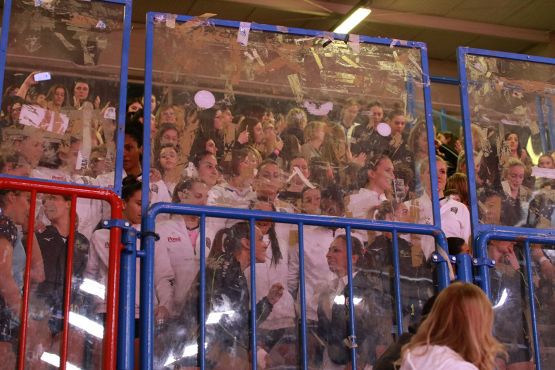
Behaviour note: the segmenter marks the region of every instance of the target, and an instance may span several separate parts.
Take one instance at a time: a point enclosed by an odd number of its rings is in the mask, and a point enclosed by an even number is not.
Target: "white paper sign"
[[[251,25],[251,23],[247,22],[240,22],[240,24],[237,37],[237,42],[244,46],[247,46]]]
[[[69,124],[69,118],[64,114],[52,111],[33,105],[23,105],[19,119],[19,123],[25,125],[34,127],[61,134],[65,133]]]

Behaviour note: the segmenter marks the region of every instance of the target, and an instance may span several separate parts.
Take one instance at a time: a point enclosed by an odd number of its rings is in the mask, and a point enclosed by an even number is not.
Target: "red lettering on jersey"
[[[168,237],[167,240],[168,238],[168,242],[181,242],[181,238],[179,237]]]

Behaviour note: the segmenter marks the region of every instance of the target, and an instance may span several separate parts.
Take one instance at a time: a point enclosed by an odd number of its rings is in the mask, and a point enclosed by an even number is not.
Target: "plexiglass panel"
[[[538,331],[541,348],[541,361],[544,366],[555,363],[555,340],[554,319],[551,313],[552,308],[555,303],[555,266],[553,261],[555,261],[555,251],[553,246],[538,245],[532,247],[532,255],[535,265],[535,271],[537,278],[535,287],[536,289],[536,302]]]
[[[495,317],[494,322],[494,334],[499,341],[504,344],[508,355],[506,359],[498,358],[498,365],[502,368],[527,368],[534,359],[533,324],[536,324],[539,341],[541,368],[549,367],[553,360],[553,321],[549,312],[553,304],[553,280],[555,269],[553,262],[553,249],[547,246],[537,245],[531,245],[531,270],[535,292],[534,301],[536,312],[536,323],[532,321],[529,297],[531,293],[527,277],[527,267],[524,255],[524,249],[521,244],[513,242],[492,240],[488,246],[488,254],[491,259],[495,260],[496,264],[490,275],[493,308]]]
[[[553,204],[555,200],[553,189],[553,180],[555,176],[555,161],[552,153],[555,148],[555,120],[553,106],[555,99],[555,65],[520,61],[498,58],[473,55],[466,55],[465,62],[468,85],[468,92],[477,189],[478,190],[480,223],[546,229],[553,229]]]
[[[172,194],[175,186],[182,178],[199,177],[209,185],[208,204],[246,209],[257,199],[268,199],[278,211],[375,219],[376,208],[386,199],[399,203],[409,202],[411,222],[432,224],[424,108],[424,80],[420,48],[365,43],[351,38],[349,42],[328,39],[328,35],[317,36],[288,34],[286,28],[273,32],[225,27],[206,20],[193,19],[181,23],[170,15],[158,15],[154,17],[152,58],[153,90],[157,103],[153,108],[151,139],[152,167],[160,170],[167,193]]]
[[[300,282],[304,279],[307,360],[310,369],[348,366],[350,362],[350,335],[349,288],[352,283],[358,363],[360,367],[373,366],[398,336],[394,259],[399,258],[400,318],[403,332],[415,330],[434,291],[432,268],[416,241],[419,236],[401,234],[398,238],[398,256],[394,252],[391,234],[352,230],[352,274],[349,280],[346,230],[306,225],[303,229],[303,242],[301,255],[298,226],[274,222],[270,219],[256,221],[255,239],[256,313],[251,310],[252,295],[250,242],[252,234],[246,222],[241,220],[208,218],[204,248],[206,253],[205,328],[206,365],[211,368],[237,367],[246,369],[251,364],[252,344],[251,317],[256,316],[256,349],[258,366],[270,369],[296,369],[302,366],[302,337],[300,324],[302,317],[302,290]],[[155,270],[155,368],[199,367],[200,321],[200,249],[203,245],[198,231],[199,221],[196,216],[171,215],[169,219],[157,220],[156,232],[161,236],[156,245]],[[270,211],[273,205],[266,201],[256,201],[252,209]]]
[[[108,186],[113,186],[116,152],[115,138],[117,108],[119,104],[121,49],[122,51],[124,5],[98,1],[35,1],[13,0],[11,13],[2,105],[2,119],[0,123],[2,150],[17,156],[13,164],[0,169],[0,173],[52,180]]]
[[[25,294],[28,294],[27,328],[24,358],[24,368],[41,368],[59,365],[63,350],[64,322],[68,322],[67,366],[82,369],[100,368],[102,363],[105,319],[106,313],[106,293],[108,265],[110,246],[108,229],[93,231],[94,227],[89,228],[80,216],[89,215],[92,223],[94,218],[89,212],[96,209],[99,218],[103,213],[101,208],[110,209],[107,204],[98,200],[77,198],[75,202],[76,211],[75,226],[71,228],[71,196],[37,194],[34,218],[29,218],[31,199],[29,193],[3,190],[0,194],[1,213],[0,220],[0,240],[5,271],[9,271],[2,280],[4,294],[1,299],[1,332],[2,340],[6,346],[3,353],[4,369],[14,369],[15,363],[11,365],[10,359],[15,357],[21,347],[20,324],[21,309]],[[30,262],[30,276],[25,280],[25,264]],[[66,298],[69,304],[67,317],[64,310]],[[28,292],[24,291],[25,282],[29,284]],[[69,286],[69,298],[66,294],[66,285]],[[31,250],[26,249],[29,242]]]

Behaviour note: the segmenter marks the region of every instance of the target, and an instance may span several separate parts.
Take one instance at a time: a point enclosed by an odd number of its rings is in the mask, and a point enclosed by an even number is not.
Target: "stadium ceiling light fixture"
[[[346,15],[344,20],[332,31],[336,33],[347,34],[353,29],[368,16],[371,12],[370,5],[371,1],[361,1]]]

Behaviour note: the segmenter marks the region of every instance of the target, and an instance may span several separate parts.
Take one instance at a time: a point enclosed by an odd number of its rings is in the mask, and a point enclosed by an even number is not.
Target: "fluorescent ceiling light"
[[[346,34],[350,32],[354,28],[371,13],[371,9],[366,7],[359,7],[346,19],[337,27],[332,31],[336,33]]]

